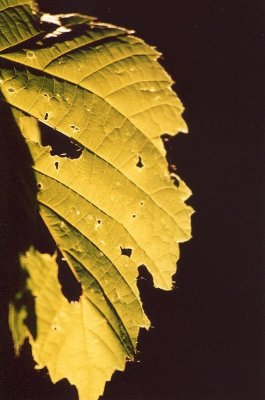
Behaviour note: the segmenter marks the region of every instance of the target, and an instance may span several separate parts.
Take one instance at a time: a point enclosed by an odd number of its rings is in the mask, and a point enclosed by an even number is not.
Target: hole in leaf
[[[45,97],[49,97],[50,96],[46,93],[43,93],[44,98]]]
[[[41,183],[38,183],[37,186],[37,187],[40,191],[43,187]]]
[[[122,255],[124,255],[130,258],[132,254],[132,249],[130,248],[124,248],[120,246],[121,254]]]
[[[142,159],[139,155],[138,160],[138,161],[136,165],[138,168],[143,168],[144,165],[142,161]]]
[[[80,130],[77,126],[73,125],[70,125],[71,130],[72,128],[73,133],[75,133]]]
[[[171,175],[170,178],[173,182],[176,187],[179,187],[179,180],[173,175]]]
[[[144,207],[142,206],[144,206],[144,201],[140,201],[140,206]]]
[[[94,229],[96,229],[97,230],[101,225],[102,224],[102,220],[101,219],[97,219],[95,225],[94,224]]]
[[[58,279],[60,283],[62,292],[69,302],[74,301],[79,301],[79,299],[82,294],[82,289],[81,285],[77,280],[67,263],[62,257],[62,253],[58,250],[57,262],[59,267],[58,270]]]
[[[56,169],[58,170],[59,168],[59,163],[57,160],[54,164]]]
[[[135,212],[133,215],[132,213],[132,217],[134,220],[137,216],[137,214]]]
[[[48,145],[52,147],[51,152],[50,152],[52,156],[56,155],[60,157],[65,157],[73,159],[78,159],[82,154],[83,149],[77,144],[73,140],[48,126],[44,124],[40,124],[41,133],[42,137],[42,146],[47,146]]]
[[[45,121],[47,121],[49,117],[49,114],[47,113],[45,113],[44,118]]]
[[[8,92],[12,93],[16,91],[12,88],[8,88]]]

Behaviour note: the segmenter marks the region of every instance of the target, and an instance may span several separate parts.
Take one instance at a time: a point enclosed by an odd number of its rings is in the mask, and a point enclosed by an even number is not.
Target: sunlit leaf
[[[7,49],[20,44],[22,45],[28,40],[37,37],[41,32],[39,21],[35,14],[36,12],[35,6],[33,0],[0,0],[0,51]]]
[[[97,399],[102,392],[106,381],[110,379],[114,369],[123,370],[126,358],[126,353],[120,345],[120,341],[112,327],[111,322],[105,318],[94,303],[85,296],[81,296],[80,301],[69,303],[63,295],[57,277],[58,269],[55,258],[47,254],[42,254],[31,249],[26,255],[21,257],[21,266],[28,276],[25,287],[25,292],[30,291],[34,299],[34,307],[37,315],[36,328],[37,334],[35,339],[30,331],[34,328],[31,325],[28,329],[33,356],[39,369],[47,365],[52,382],[56,382],[66,376],[70,383],[77,386],[80,399],[89,400]],[[11,308],[10,314],[22,319],[24,315],[24,309],[15,308],[19,302],[15,301]],[[13,334],[18,330],[13,329]]]
[[[17,122],[26,141],[34,163],[33,168],[38,189],[38,201],[40,214],[62,255],[82,287],[82,295],[77,303],[69,304],[62,294],[56,277],[57,269],[55,258],[41,254],[32,249],[22,259],[22,266],[27,272],[26,287],[16,296],[21,297],[27,289],[36,299],[36,333],[32,333],[26,320],[33,311],[28,306],[18,307],[16,299],[11,307],[10,322],[16,347],[21,345],[25,336],[29,335],[33,350],[33,357],[40,368],[46,366],[54,383],[64,377],[77,387],[81,399],[96,400],[103,392],[105,383],[116,369],[124,369],[126,359],[133,359],[137,351],[137,339],[140,327],[149,327],[149,322],[143,311],[136,282],[139,266],[145,265],[153,276],[154,286],[167,290],[172,289],[172,280],[179,254],[179,243],[190,239],[190,217],[193,210],[184,203],[191,193],[177,175],[169,173],[161,135],[188,131],[181,115],[184,107],[171,88],[173,82],[157,61],[160,53],[124,29],[96,22],[93,18],[72,14],[54,16],[42,15],[42,28],[47,25],[47,34],[42,33],[35,41],[32,32],[30,43],[26,42],[17,48],[12,45],[0,54],[2,100],[10,104]],[[62,137],[68,138],[68,148],[75,145],[75,158],[67,151],[56,149]],[[42,145],[44,125],[54,129],[50,146]],[[18,2],[13,1],[17,13]],[[53,321],[59,321],[55,330]]]

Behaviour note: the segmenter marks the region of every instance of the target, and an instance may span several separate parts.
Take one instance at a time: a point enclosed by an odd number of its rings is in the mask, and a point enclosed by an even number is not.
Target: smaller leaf
[[[16,355],[18,356],[20,352],[20,349],[24,342],[27,336],[27,329],[25,325],[25,321],[27,317],[27,312],[25,304],[21,307],[17,307],[18,303],[18,298],[16,298],[13,304],[12,302],[9,306],[9,325],[12,332],[12,334],[14,345]]]
[[[25,290],[17,295],[16,299],[10,307],[10,317],[9,321],[16,349],[18,350],[28,335],[32,348],[33,357],[37,364],[36,368],[42,368],[47,367],[51,378],[54,383],[66,377],[70,383],[77,387],[80,400],[96,400],[103,393],[105,382],[109,380],[114,370],[124,370],[127,355],[112,327],[89,298],[82,295],[79,302],[73,302],[69,303],[63,295],[57,278],[58,268],[55,255],[42,254],[32,248],[29,252],[21,257],[21,264],[24,271],[28,275]],[[36,338],[25,321],[35,316],[29,315],[30,310],[24,307],[18,308],[19,299],[24,296],[25,292],[30,292],[35,302],[31,312],[35,309],[36,315]]]

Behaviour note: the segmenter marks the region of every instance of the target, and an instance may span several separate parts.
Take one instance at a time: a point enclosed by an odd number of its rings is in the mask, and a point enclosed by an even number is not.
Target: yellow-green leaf
[[[52,381],[55,382],[66,377],[72,385],[77,386],[80,400],[96,400],[104,389],[105,382],[110,379],[114,369],[123,370],[125,365],[126,353],[122,347],[109,321],[101,313],[93,302],[83,295],[78,302],[69,303],[63,295],[57,278],[58,268],[54,256],[39,253],[32,248],[26,255],[21,257],[21,266],[28,276],[25,289],[32,292],[37,317],[36,326],[37,335],[35,339],[28,329],[33,356],[37,364],[37,368],[47,367]],[[24,309],[16,311],[16,301],[11,309],[11,314],[15,315],[17,319],[22,319],[24,315]],[[15,321],[11,321],[12,334],[15,335],[18,327]]]
[[[140,327],[149,327],[149,322],[143,311],[136,283],[139,266],[145,265],[153,276],[154,286],[167,290],[172,289],[172,279],[179,256],[179,243],[188,240],[191,234],[190,221],[192,209],[184,203],[192,193],[177,175],[169,173],[161,135],[188,131],[182,116],[182,104],[171,88],[172,80],[157,61],[159,53],[124,29],[96,22],[91,17],[68,15],[41,17],[57,26],[33,46],[33,33],[30,47],[26,45],[0,53],[1,86],[1,99],[11,105],[34,161],[33,169],[38,187],[39,211],[57,246],[82,287],[82,295],[79,302],[70,305],[60,292],[56,276],[57,267],[54,257],[40,254],[31,249],[27,257],[22,257],[22,265],[29,275],[26,288],[36,299],[37,329],[34,336],[25,321],[25,312],[30,313],[30,309],[11,306],[10,321],[16,346],[20,347],[26,334],[30,336],[34,358],[40,368],[46,366],[54,382],[64,377],[77,386],[81,399],[96,400],[103,391],[105,382],[116,369],[123,369],[126,358],[133,359],[137,350],[137,339]],[[72,159],[65,154],[54,155],[54,148],[41,145],[41,131],[44,124],[54,129],[55,142],[62,134],[80,148],[78,159]],[[70,353],[75,360],[70,366]],[[95,342],[95,335],[101,335]]]
[[[41,33],[38,19],[35,14],[35,5],[33,0],[0,0],[0,51],[8,49],[13,47],[37,36]]]

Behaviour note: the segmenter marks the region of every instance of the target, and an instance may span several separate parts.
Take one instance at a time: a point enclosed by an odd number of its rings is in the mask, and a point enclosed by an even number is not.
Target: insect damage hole
[[[97,230],[102,224],[102,220],[101,219],[97,219],[96,222],[95,226],[93,227]]]
[[[70,127],[73,133],[75,133],[79,131],[80,130],[77,126],[73,125],[70,125]]]
[[[47,121],[49,117],[49,114],[46,112],[44,116],[44,120]]]
[[[130,258],[132,254],[132,250],[131,248],[127,248],[120,246],[121,255],[122,255],[126,256]]]
[[[61,290],[63,295],[65,296],[69,303],[71,303],[71,301],[79,301],[80,297],[82,294],[82,288],[80,282],[78,282],[76,278],[65,259],[62,254],[58,249],[57,252],[57,258],[56,260],[59,268],[58,269],[58,279],[61,286]]]
[[[83,152],[83,148],[77,143],[72,139],[57,131],[42,122],[40,125],[42,142],[42,146],[50,146],[51,150],[50,152],[52,156],[58,156],[64,158],[76,159],[80,158]]]
[[[138,156],[138,162],[136,163],[136,167],[141,168],[145,167],[144,166],[144,164],[143,164],[141,156]]]
[[[59,162],[57,161],[56,160],[54,164],[56,169],[57,171],[59,168]]]
[[[178,178],[174,175],[171,175],[170,178],[173,183],[176,187],[179,187],[180,182],[179,182]]]

